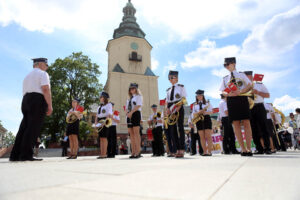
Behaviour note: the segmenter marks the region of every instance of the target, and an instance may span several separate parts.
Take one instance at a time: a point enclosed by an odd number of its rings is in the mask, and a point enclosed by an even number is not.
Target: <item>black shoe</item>
[[[68,159],[72,159],[73,156],[69,156],[71,157],[65,158]]]
[[[241,156],[248,156],[249,155],[248,152],[241,152]]]
[[[107,156],[107,158],[114,158],[116,157],[112,155],[108,155],[110,156]]]
[[[140,154],[135,157],[141,158],[142,157],[143,157],[141,153]]]
[[[192,153],[189,155],[193,156],[197,154],[196,153]]]
[[[99,157],[96,158],[98,159],[106,159],[108,157],[103,157],[99,156]]]
[[[269,150],[264,150],[264,154],[271,155],[273,153]]]
[[[261,155],[265,153],[262,151],[257,151],[253,153],[256,155]]]
[[[174,155],[172,154],[170,154],[166,157],[174,157]]]
[[[20,159],[20,161],[42,161],[44,159],[32,158],[34,157],[27,159]]]
[[[251,152],[247,152],[247,156],[251,157],[252,155],[253,157],[253,153]]]
[[[238,151],[232,151],[232,154],[240,154],[240,152]]]
[[[19,159],[15,158],[9,158],[10,163],[11,162],[15,162],[20,161]]]
[[[228,152],[224,152],[225,155],[230,155],[232,153]]]
[[[128,158],[133,159],[136,157],[133,155],[132,155]]]

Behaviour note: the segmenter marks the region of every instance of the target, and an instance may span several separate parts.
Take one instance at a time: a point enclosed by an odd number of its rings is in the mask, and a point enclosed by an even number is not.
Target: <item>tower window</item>
[[[134,61],[139,61],[137,62],[142,61],[142,56],[137,54],[138,53],[134,51],[130,53],[132,54],[129,55],[129,60]]]

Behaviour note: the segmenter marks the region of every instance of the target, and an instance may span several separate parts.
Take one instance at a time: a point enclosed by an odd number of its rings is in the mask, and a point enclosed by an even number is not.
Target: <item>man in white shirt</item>
[[[268,90],[263,83],[259,82],[255,82],[253,85],[253,93],[256,97],[254,101],[254,106],[251,111],[251,124],[253,140],[257,150],[256,154],[273,154],[270,150],[270,140],[269,138],[271,134],[268,129],[267,126],[267,113],[264,104],[264,98],[270,98],[270,94]],[[253,79],[253,72],[251,71],[247,71],[245,73],[252,83]],[[264,142],[261,142],[261,138],[262,140]]]
[[[23,82],[23,93],[22,108],[23,118],[16,137],[14,145],[10,157],[10,161],[39,161],[43,159],[37,159],[33,157],[33,147],[39,136],[43,121],[46,115],[50,116],[53,110],[52,106],[52,102],[50,86],[50,81],[48,73],[45,71],[48,69],[47,58],[37,58],[33,60],[33,69],[25,78]]]

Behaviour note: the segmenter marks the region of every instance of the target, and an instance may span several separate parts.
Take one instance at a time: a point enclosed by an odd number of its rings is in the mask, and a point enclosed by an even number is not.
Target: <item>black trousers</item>
[[[14,146],[11,153],[10,158],[15,160],[19,159],[24,160],[31,159],[33,156],[33,149],[35,142],[36,144],[37,139],[40,135],[40,133],[44,119],[46,115],[47,108],[47,104],[45,100],[43,95],[38,93],[28,93],[23,97],[22,104],[22,108],[23,118],[18,131],[15,141]]]
[[[203,154],[203,149],[202,149],[200,137],[198,133],[194,133],[194,129],[192,127],[191,132],[191,152],[192,154],[196,154],[197,153],[196,148],[196,144],[198,141],[199,149],[199,153],[202,154]]]
[[[185,150],[185,140],[184,123],[184,110],[183,105],[179,111],[179,118],[176,124],[174,125],[169,125],[169,130],[171,135],[172,134],[175,140],[176,146],[178,151],[179,150]],[[168,107],[169,107],[172,105],[170,104]]]
[[[62,142],[62,157],[68,156],[67,155],[68,142]]]
[[[237,152],[235,144],[235,136],[234,132],[233,127],[229,120],[229,117],[222,117],[222,126],[224,135],[223,140],[223,147],[224,153],[230,153]]]
[[[117,141],[116,126],[110,126],[109,129],[108,138],[107,136],[108,142],[107,152],[108,156],[114,156],[116,155]]]
[[[269,131],[267,127],[267,119],[266,117],[267,113],[266,111],[263,103],[258,103],[260,104],[255,104],[251,111],[251,124],[253,139],[254,143],[256,146],[257,151],[262,151],[264,150],[260,142],[260,138],[263,138],[264,142],[264,146],[266,150],[270,150],[270,141],[269,139],[270,135]]]
[[[167,140],[170,153],[176,153],[177,149],[174,137],[170,132],[169,129],[165,129],[165,133]]]
[[[152,130],[153,135],[153,139],[154,139],[152,143],[153,150],[153,154],[156,155],[163,155],[164,153],[163,137],[162,134],[162,127],[157,127]]]

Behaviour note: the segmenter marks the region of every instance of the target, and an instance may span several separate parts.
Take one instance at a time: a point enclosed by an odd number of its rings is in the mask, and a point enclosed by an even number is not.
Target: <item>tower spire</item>
[[[113,36],[114,39],[124,36],[132,36],[134,37],[145,38],[145,34],[146,35],[139,26],[136,21],[136,17],[135,16],[136,10],[131,2],[131,0],[128,0],[128,1],[126,5],[123,9],[124,17],[123,15],[122,21],[120,24],[119,28],[115,29]]]

